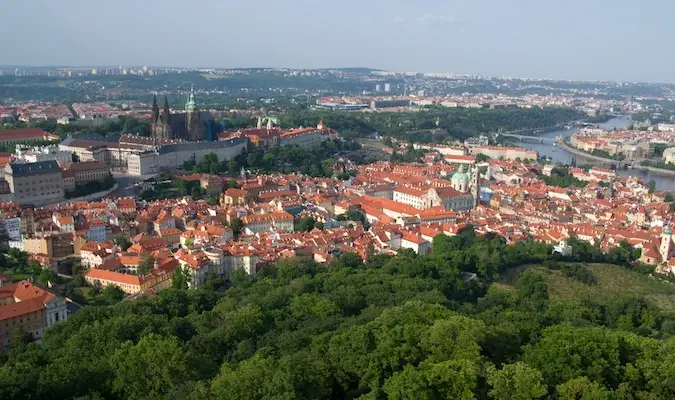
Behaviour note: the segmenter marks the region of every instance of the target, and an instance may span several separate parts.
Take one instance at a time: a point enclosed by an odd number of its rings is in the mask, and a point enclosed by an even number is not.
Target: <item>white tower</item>
[[[476,208],[479,204],[480,189],[479,182],[480,175],[477,167],[474,163],[471,170],[471,192],[473,199],[473,208]]]
[[[663,230],[661,234],[661,242],[659,250],[663,261],[666,262],[669,260],[670,256],[672,240],[672,233],[669,225],[666,225]]]

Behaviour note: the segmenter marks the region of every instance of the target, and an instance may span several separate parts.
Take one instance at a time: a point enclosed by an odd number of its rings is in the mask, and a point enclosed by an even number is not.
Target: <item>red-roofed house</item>
[[[0,284],[0,348],[10,345],[14,334],[19,331],[29,334],[38,342],[41,338],[44,330],[56,323],[67,319],[68,315],[65,299],[32,284],[26,280],[13,284]]]

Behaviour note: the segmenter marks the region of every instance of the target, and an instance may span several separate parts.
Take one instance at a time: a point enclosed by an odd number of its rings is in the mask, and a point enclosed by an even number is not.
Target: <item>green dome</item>
[[[465,167],[461,166],[459,170],[455,173],[452,176],[452,180],[454,181],[467,182],[467,184],[469,180],[469,176],[465,171]]]
[[[671,234],[671,230],[669,226],[670,225],[666,225],[663,230],[663,234],[671,235],[669,234]]]

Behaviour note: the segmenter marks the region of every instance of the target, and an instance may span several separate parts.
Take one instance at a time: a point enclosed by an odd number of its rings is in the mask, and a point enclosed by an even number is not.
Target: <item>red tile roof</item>
[[[59,136],[47,132],[42,129],[36,128],[27,128],[23,129],[18,129],[0,130],[0,140],[12,140],[16,139],[35,140],[58,140]]]
[[[23,315],[30,313],[39,311],[45,308],[44,303],[39,299],[28,299],[30,300],[23,301],[16,303],[12,303],[5,305],[0,306],[0,320],[4,320],[13,318],[18,316]]]
[[[116,272],[103,270],[102,269],[92,268],[85,273],[85,277],[113,282],[139,286],[140,288],[141,282],[141,277],[134,275],[124,274]]]

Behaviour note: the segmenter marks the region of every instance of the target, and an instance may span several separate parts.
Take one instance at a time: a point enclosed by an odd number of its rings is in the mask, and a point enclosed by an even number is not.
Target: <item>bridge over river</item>
[[[544,137],[535,136],[518,134],[514,133],[499,133],[496,135],[505,137],[516,138],[522,142],[526,141],[530,141],[540,143],[554,143],[558,141],[558,138]]]
[[[568,122],[570,123],[531,129],[525,129],[506,132],[500,131],[496,133],[499,137],[500,136],[518,139],[521,142],[545,143],[552,144],[556,143],[561,138],[557,137],[553,137],[549,135],[544,134],[564,129],[566,130],[576,126],[584,125],[582,121]]]

